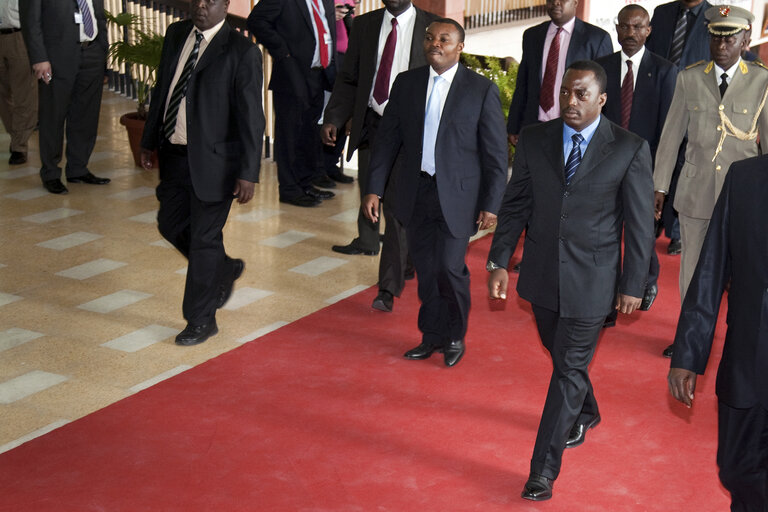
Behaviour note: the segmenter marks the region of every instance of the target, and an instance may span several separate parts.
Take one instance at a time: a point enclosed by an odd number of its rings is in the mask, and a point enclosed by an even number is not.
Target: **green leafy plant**
[[[156,80],[156,73],[160,63],[164,37],[147,28],[147,22],[135,14],[123,12],[116,15],[107,12],[106,16],[108,21],[123,29],[124,38],[111,43],[109,49],[109,55],[113,62],[119,65],[125,65],[135,81],[138,105],[137,114],[140,119],[146,119],[149,96]]]

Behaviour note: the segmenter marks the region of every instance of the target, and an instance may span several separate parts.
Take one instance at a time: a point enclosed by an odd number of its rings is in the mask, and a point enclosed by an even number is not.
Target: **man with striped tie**
[[[101,185],[109,183],[110,179],[93,176],[87,166],[96,141],[104,72],[108,46],[106,22],[102,0],[24,0],[19,2],[21,27],[33,73],[39,81],[38,94],[39,99],[38,114],[40,157],[42,164],[40,175],[44,187],[52,194],[66,194],[68,190],[61,180],[61,164],[64,137],[66,129],[66,182]]]
[[[487,263],[490,296],[494,299],[506,299],[509,276],[506,268],[522,231],[528,225],[517,290],[520,297],[531,302],[540,337],[553,362],[553,370],[531,462],[529,477],[521,497],[538,502],[552,497],[552,484],[558,476],[564,449],[582,445],[587,430],[597,425],[601,418],[587,371],[606,315],[614,308],[629,315],[642,304],[653,238],[653,189],[650,152],[647,141],[619,127],[600,114],[606,99],[606,72],[594,61],[577,61],[569,67],[563,78],[559,96],[561,118],[524,128],[518,141],[511,180],[507,186]],[[622,258],[622,232],[624,236],[624,253]]]
[[[234,282],[244,271],[244,261],[228,257],[223,247],[222,232],[234,197],[241,205],[251,200],[259,174],[265,122],[261,99],[263,78],[261,51],[225,21],[229,0],[191,0],[191,19],[170,24],[166,33],[157,80],[142,140],[142,162],[145,168],[151,168],[152,150],[158,149],[160,182],[156,190],[159,202],[158,227],[162,235],[188,259],[185,290],[182,311],[188,326],[175,338],[178,345],[193,345],[201,343],[218,332],[215,316],[216,310],[224,305],[232,293]]]

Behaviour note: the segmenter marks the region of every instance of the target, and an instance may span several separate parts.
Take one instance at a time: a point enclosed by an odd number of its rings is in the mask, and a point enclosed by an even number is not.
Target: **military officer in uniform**
[[[768,109],[765,102],[768,97],[768,69],[757,63],[748,63],[741,58],[741,54],[748,44],[747,32],[754,20],[752,13],[742,8],[723,5],[709,8],[705,14],[709,24],[711,60],[694,64],[679,73],[673,98],[662,133],[656,156],[654,177],[655,211],[659,219],[665,196],[668,192],[680,144],[687,131],[688,139],[685,160],[675,192],[674,207],[679,214],[683,250],[680,268],[679,284],[682,303],[695,269],[713,210],[728,170],[732,162],[758,155],[758,139],[768,140]]]

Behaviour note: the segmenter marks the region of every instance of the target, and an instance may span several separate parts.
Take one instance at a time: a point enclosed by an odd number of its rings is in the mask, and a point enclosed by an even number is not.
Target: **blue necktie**
[[[422,152],[422,170],[431,175],[435,175],[435,148],[440,118],[440,107],[441,101],[440,82],[443,78],[437,75],[434,79],[433,87],[428,100],[425,115],[424,134]]]
[[[94,33],[93,18],[89,7],[86,0],[76,0],[81,14],[83,26],[83,31],[87,37],[93,37]]]
[[[575,174],[580,164],[582,156],[580,148],[580,144],[584,139],[583,135],[577,133],[572,136],[573,146],[566,163],[565,168],[565,180],[567,186]]]

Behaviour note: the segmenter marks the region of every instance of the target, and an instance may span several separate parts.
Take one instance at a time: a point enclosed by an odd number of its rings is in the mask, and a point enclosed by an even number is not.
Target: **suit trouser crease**
[[[158,214],[158,227],[163,237],[181,252],[188,260],[188,264],[182,309],[185,320],[192,325],[207,324],[214,320],[219,286],[232,260],[225,253],[222,231],[230,210],[232,199],[216,202],[206,202],[199,199],[195,193],[191,180],[186,152],[161,147],[159,163],[161,180],[157,188],[157,197],[160,202]]]
[[[42,162],[41,177],[43,181],[61,178],[61,172],[59,167],[62,157],[64,135],[66,131],[66,177],[71,178],[82,176],[88,172],[87,166],[96,141],[103,85],[105,54],[99,44],[95,43],[81,50],[78,44],[74,61],[68,65],[51,62],[53,77],[49,84],[39,83],[39,129],[40,157]]]
[[[308,98],[306,102],[285,90],[273,90],[275,117],[275,133],[274,150],[278,173],[279,195],[281,199],[294,199],[302,196],[316,178],[324,172],[323,167],[322,145],[317,124],[322,112],[324,100],[324,77],[321,70],[312,70],[308,76],[307,82]]]
[[[704,241],[709,224],[709,219],[697,219],[683,214],[679,214],[680,228],[682,244],[682,248],[679,278],[680,298],[682,303],[693,276]]]
[[[21,31],[0,35],[0,119],[11,137],[10,144],[10,151],[28,154],[28,141],[37,123],[38,102],[37,83],[32,73]]]
[[[412,218],[406,229],[409,246],[418,277],[418,293],[421,304],[417,325],[422,333],[422,342],[435,347],[443,346],[452,340],[463,340],[466,334],[468,317],[471,303],[469,287],[470,283],[469,270],[464,262],[469,238],[457,238],[452,235],[443,217],[438,196],[435,181],[419,177],[417,199]]]
[[[759,404],[745,409],[731,407],[721,401],[718,404],[718,445],[717,460],[721,482],[731,494],[732,503],[731,512],[768,512],[768,410]]]
[[[559,475],[565,445],[571,429],[575,423],[588,421],[599,413],[588,371],[588,367],[594,354],[605,315],[593,318],[561,318],[557,312],[534,305],[532,307],[542,342],[552,357],[553,369],[531,461],[531,472],[553,479]]]

